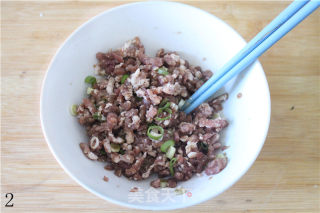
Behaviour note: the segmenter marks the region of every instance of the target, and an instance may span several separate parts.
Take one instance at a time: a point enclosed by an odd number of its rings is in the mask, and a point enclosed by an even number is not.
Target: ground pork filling
[[[198,66],[192,66],[175,52],[166,52],[161,48],[154,57],[147,56],[143,45],[137,37],[125,43],[121,49],[104,53],[100,52],[95,55],[99,63],[94,67],[100,78],[89,76],[84,80],[89,84],[87,91],[88,96],[80,105],[76,106],[75,110],[79,123],[85,127],[89,138],[88,143],[80,143],[80,147],[85,155],[91,160],[107,162],[105,169],[114,171],[115,175],[119,176],[123,175],[132,180],[139,180],[146,179],[153,174],[157,174],[158,178],[149,183],[154,187],[176,187],[178,181],[185,181],[191,178],[193,174],[204,172],[208,175],[217,174],[226,167],[227,159],[225,155],[219,153],[222,146],[218,139],[222,130],[229,124],[225,119],[221,118],[219,113],[222,109],[222,103],[228,98],[227,94],[220,95],[207,103],[203,103],[189,115],[179,110],[186,99],[200,87],[207,80],[211,77],[212,73],[208,70],[204,71]]]

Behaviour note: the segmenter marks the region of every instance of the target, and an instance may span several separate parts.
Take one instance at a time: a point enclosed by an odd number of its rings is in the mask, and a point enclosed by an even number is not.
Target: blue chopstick
[[[320,0],[311,0],[302,8],[281,26],[274,31],[268,38],[264,39],[264,41],[253,50],[251,52],[229,71],[224,74],[220,79],[205,91],[192,103],[183,111],[188,114],[192,111],[202,103],[204,102],[209,98],[233,77],[242,71],[251,64],[262,54],[285,35],[292,29],[309,15],[320,6]]]
[[[310,0],[304,0],[302,1],[294,1],[283,11],[269,24],[249,42],[246,46],[229,61],[203,85],[186,101],[182,108],[183,111],[185,109],[190,105],[205,91],[213,84],[238,63],[245,57],[262,42],[267,38],[277,29],[291,17]]]

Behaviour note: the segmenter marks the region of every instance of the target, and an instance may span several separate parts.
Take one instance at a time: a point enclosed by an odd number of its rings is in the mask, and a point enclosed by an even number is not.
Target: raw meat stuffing
[[[73,114],[77,116],[79,123],[85,127],[89,138],[88,142],[80,143],[80,147],[87,158],[94,161],[101,161],[106,162],[105,169],[114,171],[115,176],[123,176],[136,181],[149,178],[153,173],[159,177],[151,181],[151,187],[176,187],[177,182],[189,180],[194,174],[204,172],[208,175],[217,174],[227,166],[227,157],[223,154],[218,154],[223,146],[219,141],[221,131],[228,126],[228,122],[220,116],[219,112],[222,108],[222,103],[228,99],[228,94],[220,95],[207,103],[203,103],[189,115],[179,110],[187,99],[207,80],[211,77],[212,72],[208,70],[204,71],[198,66],[194,66],[190,64],[175,52],[167,52],[163,49],[159,50],[155,57],[147,56],[143,45],[138,37],[125,43],[121,49],[107,52],[97,52],[96,57],[98,62],[95,68],[99,77],[88,76],[84,81],[89,84],[87,91],[88,97],[84,98],[82,104],[73,106]]]

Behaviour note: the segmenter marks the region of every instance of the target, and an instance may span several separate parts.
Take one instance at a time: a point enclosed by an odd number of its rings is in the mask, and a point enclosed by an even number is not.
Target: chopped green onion
[[[93,85],[96,83],[96,78],[92,76],[87,76],[85,79],[85,83],[87,83]]]
[[[121,149],[120,149],[119,153],[122,155],[125,154],[125,150]]]
[[[201,141],[200,146],[201,150],[205,152],[209,151],[208,150],[208,145],[206,143],[202,142]]]
[[[169,163],[169,168],[171,176],[175,175],[174,174],[174,170],[173,167],[177,160],[176,158],[172,158]]]
[[[165,108],[167,109],[164,109],[167,113],[172,114],[172,110],[169,108]]]
[[[175,189],[176,195],[181,195],[185,193],[186,193],[187,190],[181,187],[182,188],[177,188]]]
[[[168,101],[168,99],[166,98],[164,99],[163,99],[159,105],[160,108],[164,107]]]
[[[216,155],[216,158],[226,158],[225,154],[224,153],[220,153]]]
[[[93,118],[96,120],[99,120],[101,115],[97,112],[93,114]]]
[[[157,117],[154,119],[157,121],[162,121],[167,120],[171,118],[171,115],[169,115],[169,116],[161,118]]]
[[[164,106],[160,108],[160,109],[164,110],[169,108],[171,104],[171,102],[167,102]]]
[[[77,108],[78,106],[74,104],[74,105],[71,106],[71,114],[74,116],[78,115],[77,114]]]
[[[90,87],[88,87],[87,89],[87,93],[89,96],[94,89]]]
[[[138,102],[143,100],[143,98],[141,97],[136,97],[136,99]]]
[[[100,112],[96,112],[93,114],[93,118],[96,120],[101,121],[105,121],[106,119]]]
[[[162,67],[158,69],[158,73],[162,75],[166,75],[165,76],[169,74],[168,69],[166,67]]]
[[[178,108],[181,109],[185,102],[185,100],[181,99],[178,104]]]
[[[173,146],[169,146],[169,147],[166,153],[166,157],[170,158],[169,159],[173,158],[174,154],[175,154],[176,148]]]
[[[120,145],[119,144],[111,143],[110,145],[112,153],[113,152],[119,152],[120,150]]]
[[[167,120],[171,118],[172,110],[169,108],[161,108],[158,110],[158,114],[162,113],[163,110],[167,112],[168,114],[169,112],[169,115],[165,117],[162,118],[158,117],[155,118],[156,121],[160,121]]]
[[[161,145],[160,150],[163,152],[167,152],[167,150],[168,150],[170,146],[174,146],[175,144],[176,143],[172,140],[169,140],[165,142]]]
[[[124,84],[126,80],[129,76],[129,74],[124,74],[121,79],[121,84]]]
[[[163,188],[167,187],[168,184],[166,180],[161,180],[160,183],[160,187]]]
[[[212,119],[214,119],[221,118],[220,113],[214,113]]]
[[[104,149],[101,149],[100,151],[100,155],[106,155],[107,154]]]
[[[164,129],[160,126],[150,126],[147,131],[147,134],[149,138],[153,140],[157,140],[161,139],[164,133]]]

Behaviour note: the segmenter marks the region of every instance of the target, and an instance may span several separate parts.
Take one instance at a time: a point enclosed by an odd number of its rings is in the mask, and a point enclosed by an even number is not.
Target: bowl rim
[[[207,201],[215,197],[224,192],[233,186],[238,180],[244,176],[248,171],[256,160],[261,151],[264,144],[267,136],[270,123],[271,109],[271,105],[270,92],[266,76],[262,66],[258,60],[256,60],[256,64],[262,71],[267,89],[267,95],[266,99],[267,103],[267,121],[265,125],[265,130],[263,140],[258,148],[258,150],[255,154],[253,159],[246,167],[237,178],[230,182],[228,186],[219,192],[215,194],[209,195],[201,199],[194,200],[193,202],[180,203],[176,203],[171,205],[153,206],[144,206],[142,202],[142,204],[132,204],[114,199],[98,192],[86,185],[81,181],[66,168],[60,158],[56,154],[46,133],[43,111],[43,105],[44,87],[48,77],[48,74],[51,69],[54,62],[59,54],[63,48],[81,29],[85,27],[92,22],[101,17],[113,11],[119,10],[136,5],[155,4],[160,4],[175,5],[181,7],[186,7],[197,11],[205,14],[212,19],[216,19],[218,22],[222,22],[225,26],[238,35],[240,39],[246,43],[242,36],[228,24],[221,19],[206,11],[196,7],[190,5],[177,2],[161,1],[150,1],[146,2],[139,2],[124,4],[108,9],[89,19],[74,30],[60,46],[55,53],[49,64],[42,82],[40,98],[40,118],[41,126],[43,134],[51,152],[60,165],[67,174],[80,185],[87,190],[93,194],[105,200],[118,205],[122,206],[136,209],[149,210],[172,210],[184,208],[199,204],[203,202]]]

